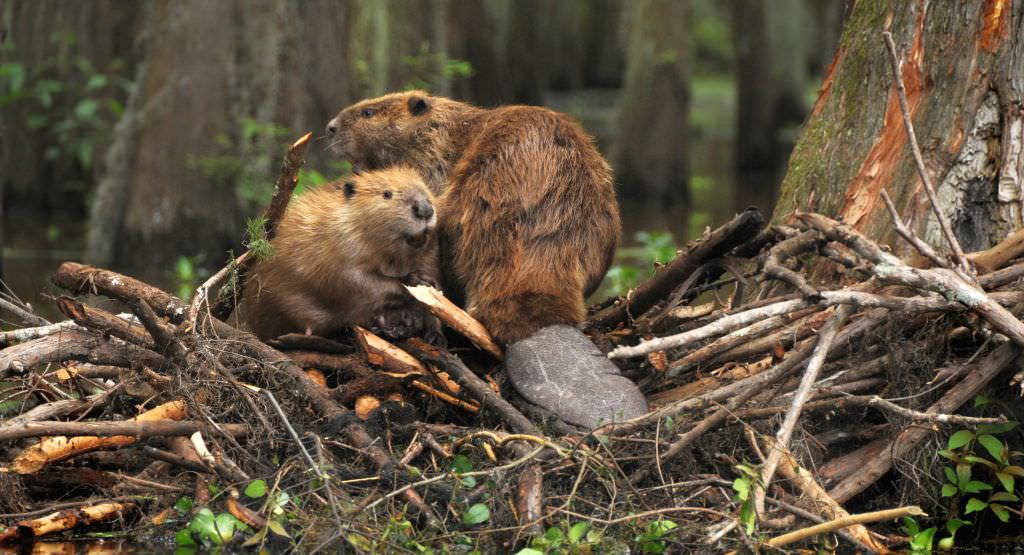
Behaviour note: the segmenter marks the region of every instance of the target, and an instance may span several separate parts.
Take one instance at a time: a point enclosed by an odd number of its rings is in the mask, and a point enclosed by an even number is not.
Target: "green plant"
[[[67,159],[75,163],[86,173],[94,167],[96,147],[109,138],[114,123],[124,113],[124,101],[135,84],[121,74],[126,70],[123,61],[115,60],[106,68],[97,68],[91,60],[82,56],[61,54],[72,50],[78,38],[72,33],[55,33],[49,38],[57,55],[40,63],[28,66],[16,61],[0,62],[0,108],[7,108],[19,104],[25,105],[27,115],[24,124],[28,130],[41,133],[45,144],[44,159],[48,161]],[[0,51],[9,59],[13,59],[15,45],[9,41],[0,46]],[[63,183],[64,188],[82,187],[80,182]],[[63,72],[64,80],[53,79],[59,68]]]
[[[910,539],[910,552],[914,555],[926,555],[932,553],[933,539],[937,529],[935,526],[922,530],[914,519],[910,517],[903,517],[904,524],[903,529]]]
[[[940,540],[938,546],[942,549],[952,549],[957,531],[973,522],[962,519],[959,515],[984,514],[990,513],[1003,523],[1009,522],[1012,513],[1021,513],[1009,505],[1019,503],[1017,478],[1024,478],[1024,468],[1014,462],[1024,454],[1010,450],[1006,442],[998,437],[1015,429],[1018,422],[1009,421],[1004,423],[981,425],[972,430],[962,429],[955,432],[948,438],[946,449],[938,450],[938,455],[950,461],[951,466],[943,466],[943,472],[946,480],[941,489],[941,497],[951,499],[950,517],[946,520],[946,529],[949,535]],[[978,395],[975,399],[975,408],[985,407],[989,402],[985,396]]]
[[[742,464],[736,465],[735,468],[740,475],[733,481],[732,487],[736,492],[735,500],[740,503],[739,521],[745,526],[745,531],[749,535],[754,532],[756,521],[756,512],[754,506],[754,500],[751,494],[755,485],[759,483],[760,479],[760,473],[756,467],[746,462]]]
[[[590,548],[598,546],[602,542],[603,534],[597,530],[593,530],[589,522],[583,521],[570,525],[567,521],[563,521],[557,526],[549,527],[543,534],[532,539],[529,546],[518,551],[516,555],[565,555],[590,551]]]
[[[606,276],[607,282],[606,289],[609,295],[623,295],[654,273],[656,264],[664,264],[675,258],[676,248],[672,234],[667,232],[657,232],[639,231],[634,236],[640,247],[619,249],[620,262],[611,267]],[[636,264],[623,264],[620,259],[628,259]]]
[[[434,90],[444,81],[461,79],[470,77],[473,73],[472,65],[467,61],[459,59],[449,58],[446,53],[431,51],[429,42],[423,41],[417,54],[402,57],[402,64],[409,69],[412,75],[403,87],[407,90],[420,89],[429,91]]]
[[[646,553],[657,554],[664,553],[668,547],[668,541],[667,536],[679,526],[673,521],[664,519],[660,519],[649,523],[640,534],[636,536],[635,540],[637,548],[641,553]]]

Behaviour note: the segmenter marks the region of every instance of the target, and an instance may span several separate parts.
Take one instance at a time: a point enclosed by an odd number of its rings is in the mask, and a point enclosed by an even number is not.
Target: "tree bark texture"
[[[687,141],[689,133],[689,101],[688,60],[689,40],[687,3],[670,0],[635,0],[627,4],[628,27],[626,76],[618,117],[618,136],[612,158],[618,181],[630,184],[630,189],[621,191],[624,195],[642,195],[649,198],[678,200],[687,198],[689,172]]]
[[[907,90],[909,109],[930,175],[944,211],[965,251],[987,249],[1021,226],[1021,175],[1024,170],[1024,42],[1024,3],[1019,0],[980,0],[960,2],[905,1],[856,3],[810,118],[792,154],[773,219],[783,223],[794,210],[817,211],[843,220],[873,239],[893,241],[894,229],[879,193],[887,189],[909,227],[931,245],[948,250],[927,200],[910,151],[894,83],[890,60],[881,33],[891,31],[901,60],[901,75]]]

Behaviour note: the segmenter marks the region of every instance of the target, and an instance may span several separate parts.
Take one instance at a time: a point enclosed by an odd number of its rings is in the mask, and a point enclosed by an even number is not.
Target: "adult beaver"
[[[417,172],[408,168],[397,167],[352,177],[344,182],[332,183],[299,196],[291,201],[271,243],[274,253],[270,259],[257,265],[245,293],[245,312],[250,329],[263,340],[291,332],[326,335],[353,324],[375,328],[395,336],[421,332],[427,327],[440,325],[404,290],[403,283],[434,283],[439,282],[434,197]]]
[[[513,106],[485,109],[415,90],[366,100],[342,110],[326,127],[338,153],[351,159],[357,172],[407,164],[418,170],[441,203],[438,228],[445,291],[489,329],[498,341],[510,343],[507,367],[512,382],[523,396],[574,424],[593,425],[602,419],[627,418],[646,412],[646,401],[637,389],[574,327],[585,317],[584,296],[596,288],[612,260],[621,228],[610,168],[581,127],[564,115],[539,107]],[[571,361],[555,354],[584,349]]]

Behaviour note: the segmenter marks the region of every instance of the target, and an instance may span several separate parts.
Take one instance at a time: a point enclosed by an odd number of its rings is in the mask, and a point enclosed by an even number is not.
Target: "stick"
[[[100,365],[108,365],[129,368],[134,363],[153,368],[161,368],[168,364],[167,359],[147,349],[128,344],[116,344],[110,339],[105,338],[94,332],[75,329],[47,336],[0,350],[0,379],[46,364],[71,360],[86,361]]]
[[[109,502],[84,507],[56,512],[44,517],[28,521],[23,521],[0,532],[0,542],[36,537],[66,530],[79,526],[85,526],[111,520],[136,507],[134,502],[123,502],[117,503]]]
[[[25,325],[36,327],[42,327],[50,325],[49,321],[29,311],[16,303],[0,297],[0,309],[6,310],[12,313],[20,319]]]
[[[0,428],[0,441],[8,441],[30,437],[49,436],[96,436],[100,437],[129,436],[140,438],[159,436],[186,436],[199,431],[206,430],[211,427],[202,421],[150,420],[148,421],[113,421],[91,422],[37,421],[7,426]],[[235,436],[245,436],[248,432],[248,426],[241,424],[219,424],[228,433]]]
[[[766,225],[763,216],[755,209],[748,209],[698,242],[694,247],[679,255],[670,263],[658,269],[653,277],[628,294],[625,300],[600,312],[591,319],[592,326],[602,328],[611,328],[645,312],[668,295],[674,289],[675,285],[682,282],[708,259],[721,257],[759,232]]]
[[[24,342],[54,334],[62,331],[74,329],[83,329],[73,321],[65,321],[54,324],[50,324],[38,327],[22,328],[4,332],[0,332],[0,348],[8,346],[12,344]]]
[[[481,323],[450,301],[441,291],[426,285],[405,286],[406,290],[415,298],[424,305],[437,317],[448,326],[469,339],[474,345],[491,354],[500,360],[504,360],[504,354],[499,346],[495,343],[487,330]]]
[[[906,226],[895,207],[890,197],[886,191],[882,188],[881,195],[889,212],[895,226],[897,233],[918,250],[923,255],[933,262],[936,266],[944,268],[949,268],[949,263],[933,250],[929,245],[919,238]]]
[[[297,184],[299,171],[305,162],[304,154],[313,133],[307,133],[291,144],[284,158],[279,176],[275,184],[273,197],[264,214],[266,238],[269,242],[274,236],[278,225],[286,210],[293,191]],[[235,260],[233,264],[223,269],[201,286],[202,292],[198,290],[189,312],[189,321],[193,329],[201,309],[201,305],[207,302],[208,290],[216,284],[215,278],[223,279],[229,272],[229,268],[233,265],[237,272],[236,289],[229,294],[221,294],[210,311],[215,318],[225,320],[230,316],[244,289],[246,272],[255,262],[255,257],[248,251]]]
[[[890,54],[901,112],[918,174],[921,178],[925,190],[942,232],[950,246],[956,265],[966,272],[971,271],[962,249],[952,230],[947,217],[942,211],[933,186],[927,172],[911,119],[905,88],[902,78],[899,59],[891,33],[883,32],[884,39]]]
[[[919,506],[908,506],[899,508],[852,515],[778,536],[768,541],[767,546],[778,547],[856,524],[862,524],[897,519],[906,516],[928,516]]]
[[[76,322],[79,326],[123,339],[128,342],[149,349],[154,349],[154,341],[142,326],[132,323],[106,311],[85,305],[74,299],[62,295],[56,301],[57,307],[63,314]]]
[[[764,515],[764,496],[784,452],[788,447],[789,442],[802,409],[809,395],[839,329],[850,315],[850,307],[844,306],[839,308],[826,325],[820,330],[818,340],[791,405],[777,434],[772,450],[761,471],[761,481],[755,488],[755,506],[759,515]]]

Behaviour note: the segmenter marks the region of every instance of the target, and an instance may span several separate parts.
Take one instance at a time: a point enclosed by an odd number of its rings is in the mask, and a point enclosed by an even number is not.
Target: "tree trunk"
[[[782,223],[795,210],[813,210],[841,218],[874,239],[892,240],[894,230],[879,194],[883,187],[892,196],[905,221],[930,244],[946,250],[910,153],[882,32],[891,31],[902,63],[901,74],[907,89],[908,103],[929,176],[936,185],[942,207],[965,251],[981,250],[1004,238],[1011,231],[1021,227],[1021,175],[1024,170],[1024,118],[1022,112],[1024,82],[1024,3],[1019,0],[977,0],[960,2],[857,2],[812,113],[792,155],[773,219]]]
[[[662,200],[681,200],[687,198],[689,170],[687,147],[689,98],[688,63],[689,39],[686,3],[673,0],[635,0],[627,4],[629,13],[626,78],[618,114],[618,134],[612,157],[622,194]]]
[[[784,157],[789,148],[781,132],[786,125],[798,123],[804,118],[803,86],[807,78],[802,30],[804,26],[805,12],[802,0],[779,0],[769,3],[759,0],[733,0],[733,33],[737,62],[738,111],[736,144],[737,154],[737,165],[740,170],[755,170],[773,172],[785,163]]]

